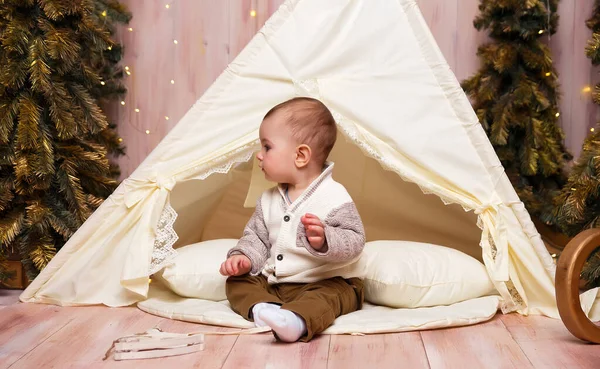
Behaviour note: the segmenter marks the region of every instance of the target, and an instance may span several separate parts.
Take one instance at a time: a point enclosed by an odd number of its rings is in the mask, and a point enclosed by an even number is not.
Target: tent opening
[[[397,173],[386,170],[375,160],[364,155],[359,148],[340,134],[329,159],[335,163],[333,178],[345,186],[357,205],[365,226],[367,241],[378,240],[404,240],[431,243],[454,248],[482,261],[480,244],[481,230],[476,226],[477,216],[472,212],[465,212],[461,206],[456,204],[445,205],[437,195],[424,194],[416,184],[404,181]],[[180,183],[171,191],[171,205],[178,214],[174,228],[179,237],[175,248],[201,241],[222,238],[240,238],[247,222],[255,208],[244,207],[251,181],[253,160],[239,165],[226,174],[214,174],[203,180],[191,180]],[[255,204],[256,198],[249,198],[248,203]]]

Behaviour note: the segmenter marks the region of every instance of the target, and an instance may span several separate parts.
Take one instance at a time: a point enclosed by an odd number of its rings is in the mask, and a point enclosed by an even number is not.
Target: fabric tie
[[[509,280],[509,261],[508,244],[507,227],[501,210],[508,205],[501,202],[495,203],[485,203],[476,208],[474,212],[478,215],[483,225],[482,240],[482,245],[492,263],[492,275],[495,280],[505,282]],[[494,250],[495,245],[495,255],[493,254]]]
[[[154,190],[166,191],[170,192],[176,184],[176,180],[171,177],[163,177],[156,174],[145,180],[133,178],[129,178],[125,180],[126,191],[124,197],[124,202],[128,209],[134,206],[142,200],[149,196]]]

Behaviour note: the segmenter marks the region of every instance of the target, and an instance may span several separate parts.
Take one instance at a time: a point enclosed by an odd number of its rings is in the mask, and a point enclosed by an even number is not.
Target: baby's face
[[[273,182],[282,183],[289,183],[293,182],[294,175],[296,168],[295,164],[296,154],[296,143],[291,134],[290,130],[286,127],[285,114],[277,112],[263,121],[260,127],[259,134],[261,145],[261,150],[257,155],[257,159],[266,179]]]

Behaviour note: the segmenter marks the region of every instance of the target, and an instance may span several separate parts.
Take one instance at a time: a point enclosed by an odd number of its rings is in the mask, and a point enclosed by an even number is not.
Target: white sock
[[[275,310],[277,309],[265,309],[260,311],[260,319],[269,326],[277,335],[281,341],[288,342],[295,342],[306,333],[306,325],[304,320],[298,315],[291,311],[283,309]]]
[[[280,309],[280,305],[269,303],[258,303],[253,306],[252,310],[254,322],[257,327],[263,327],[268,325],[264,322],[262,320],[259,316],[259,312],[263,310],[264,309],[268,310],[273,309],[275,310]]]

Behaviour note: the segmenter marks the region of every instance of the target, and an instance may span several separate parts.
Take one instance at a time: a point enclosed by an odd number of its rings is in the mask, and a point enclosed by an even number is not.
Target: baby
[[[360,258],[365,242],[363,223],[351,198],[343,186],[332,179],[333,163],[325,161],[335,143],[337,131],[335,121],[326,106],[318,100],[307,98],[294,98],[272,108],[265,116],[259,131],[261,150],[256,156],[266,179],[279,184],[262,194],[238,244],[228,252],[228,259],[221,264],[220,273],[228,277],[226,284],[226,294],[233,310],[260,326],[270,326],[276,338],[285,342],[308,341],[331,325],[338,316],[360,309],[364,300],[363,287],[364,265]]]

